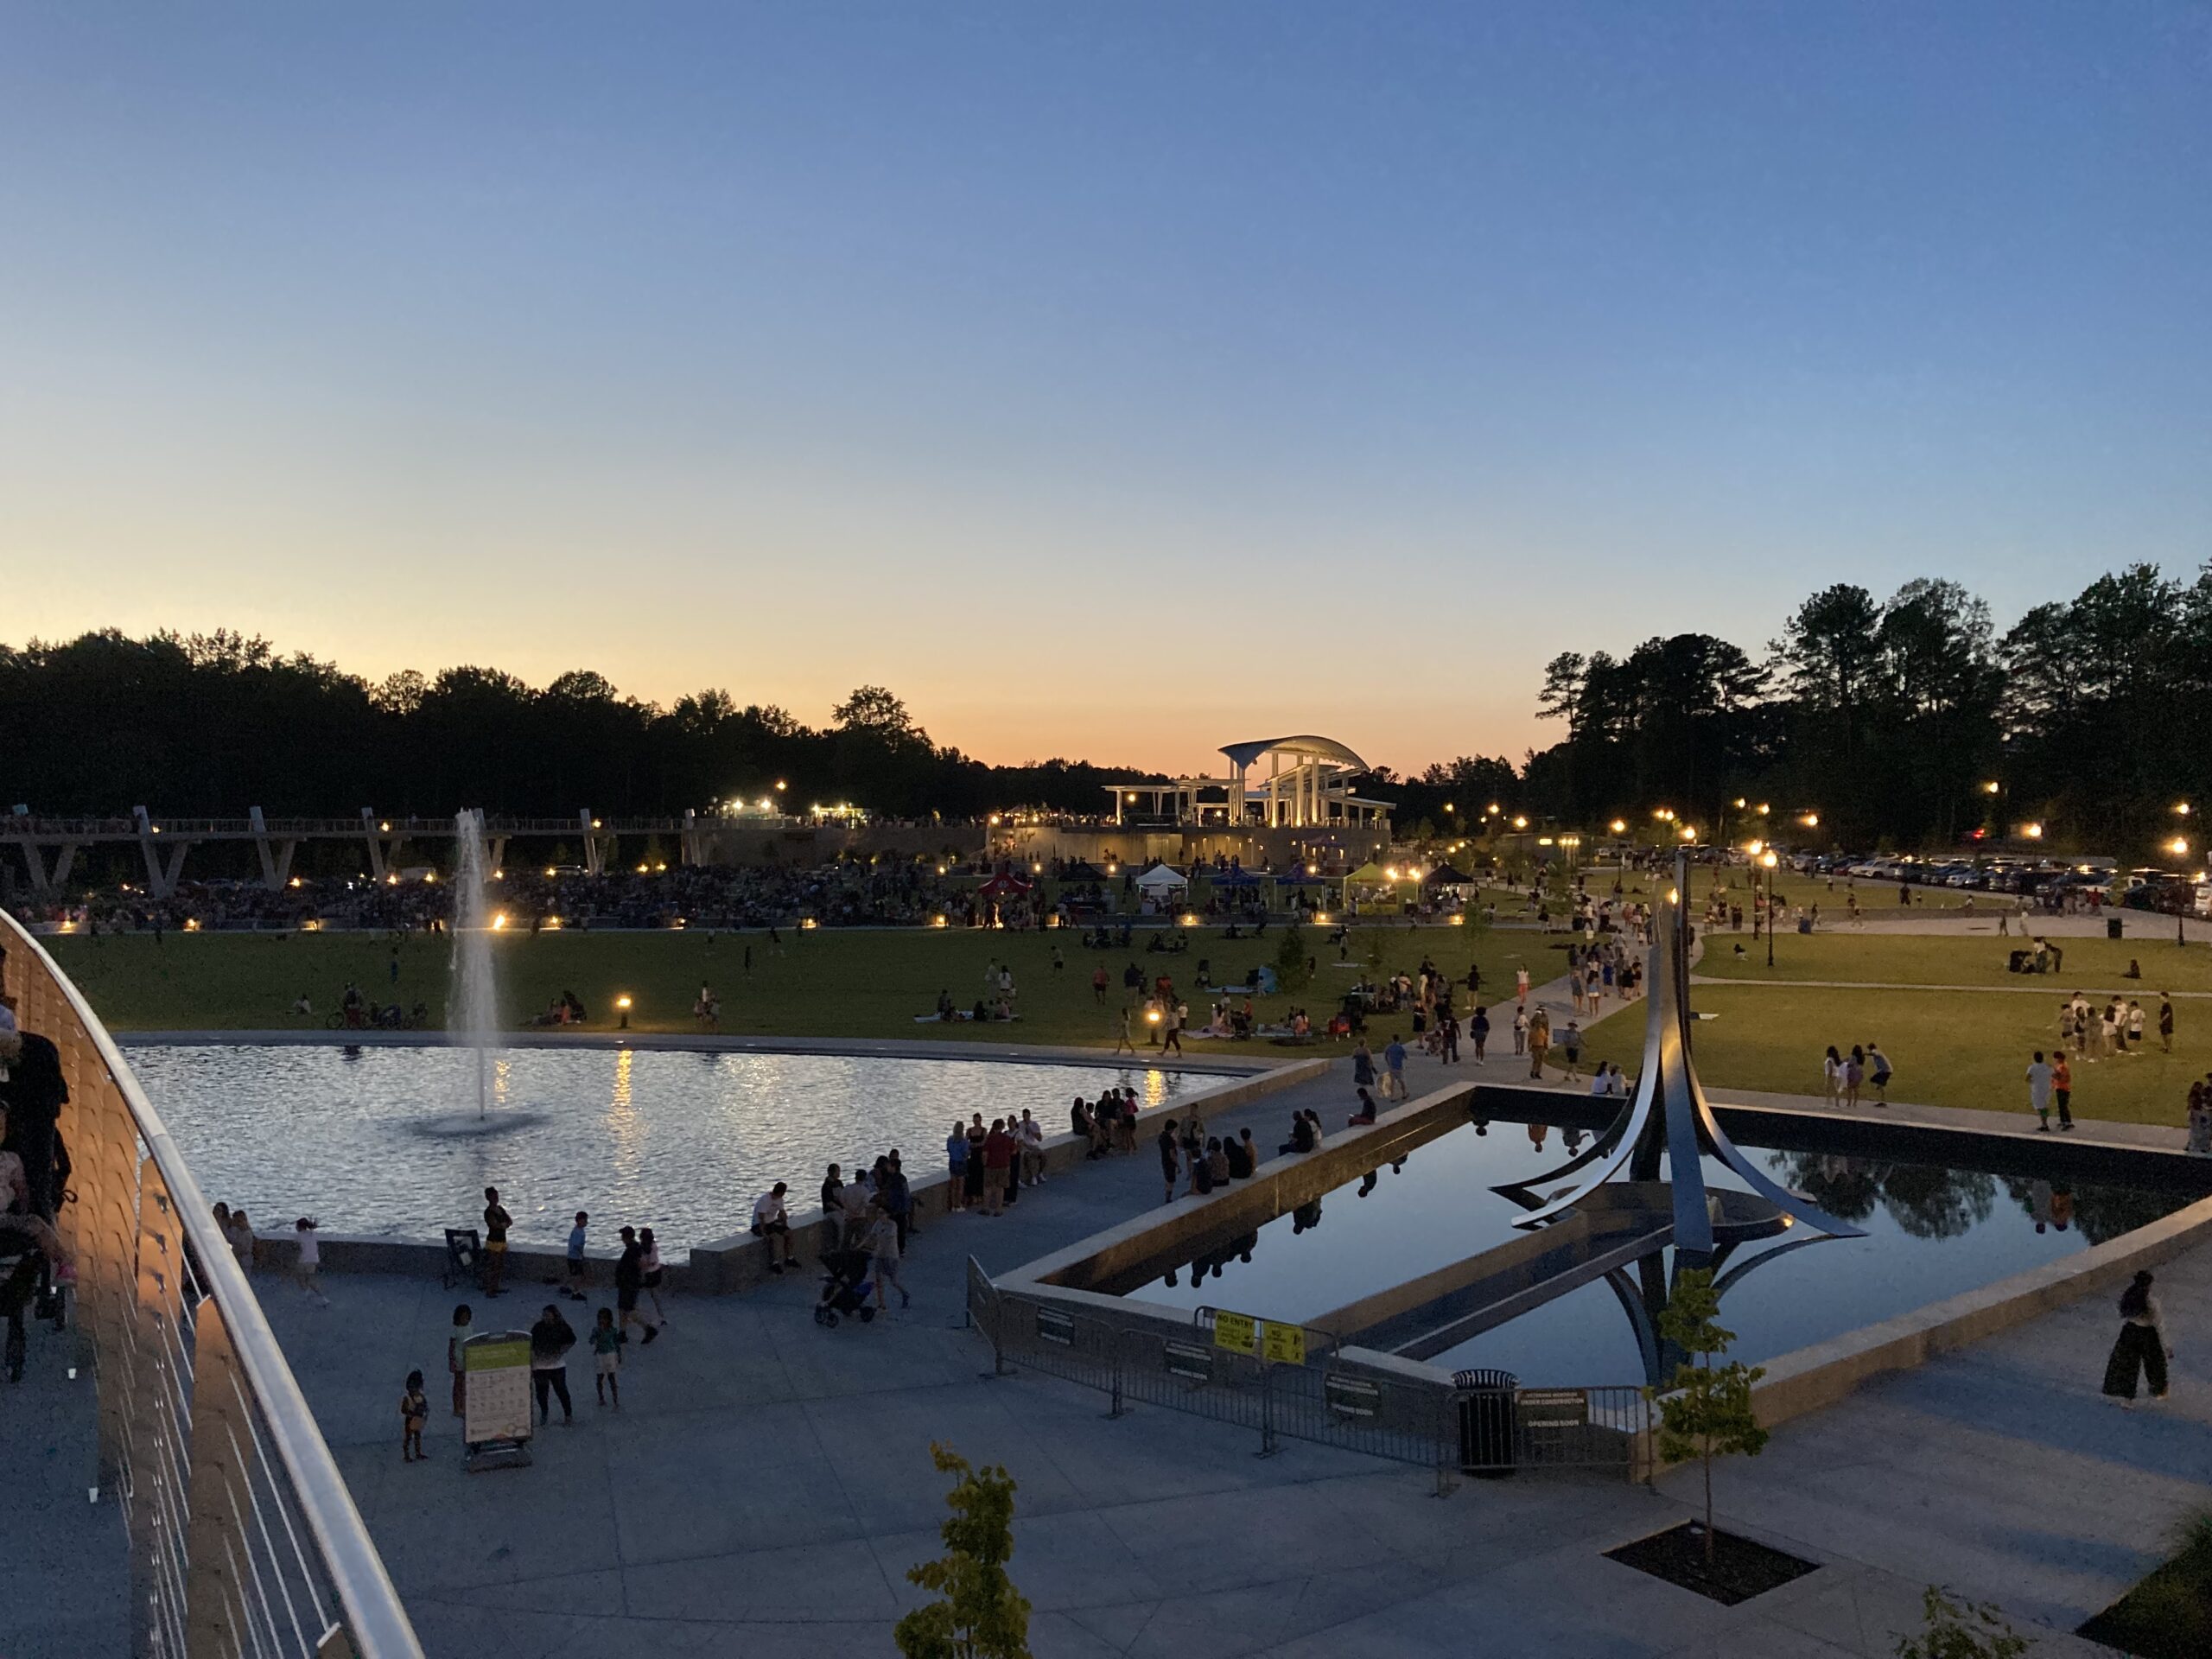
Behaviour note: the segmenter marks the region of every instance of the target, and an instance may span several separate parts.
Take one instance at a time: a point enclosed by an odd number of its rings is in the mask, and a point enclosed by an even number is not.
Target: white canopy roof
[[[1186,877],[1166,864],[1158,864],[1145,871],[1135,879],[1138,888],[1149,892],[1162,892],[1183,889],[1188,886]]]

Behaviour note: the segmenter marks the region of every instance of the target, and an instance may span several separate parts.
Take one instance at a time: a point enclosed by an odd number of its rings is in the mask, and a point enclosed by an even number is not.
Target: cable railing
[[[69,1097],[57,1125],[70,1161],[67,1191],[53,1219],[73,1266],[79,1340],[89,1343],[96,1399],[100,1492],[115,1495],[129,1543],[133,1653],[164,1659],[421,1659],[422,1648],[358,1510],[248,1281],[178,1149],[95,1013],[43,949],[12,917],[0,912],[5,983],[20,1028],[54,1043]],[[68,1313],[66,1287],[42,1306],[59,1326]]]

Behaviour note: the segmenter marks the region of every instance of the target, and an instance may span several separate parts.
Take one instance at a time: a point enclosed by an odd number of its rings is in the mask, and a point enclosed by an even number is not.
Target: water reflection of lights
[[[613,1147],[616,1173],[626,1180],[635,1179],[642,1171],[645,1148],[644,1125],[632,1101],[632,1076],[635,1052],[627,1048],[618,1052],[606,1122]]]

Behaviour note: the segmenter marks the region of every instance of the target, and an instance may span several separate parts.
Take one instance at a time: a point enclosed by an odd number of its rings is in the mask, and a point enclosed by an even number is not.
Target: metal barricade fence
[[[53,1334],[89,1353],[96,1402],[100,1491],[116,1495],[129,1543],[133,1653],[166,1659],[421,1659],[422,1647],[250,1285],[185,1162],[96,1014],[44,950],[12,917],[0,912],[6,981],[21,1029],[54,1042],[69,1096],[58,1125],[71,1161],[67,1194],[54,1223],[76,1269],[76,1335]]]
[[[1324,1334],[1313,1332],[1306,1363],[1282,1363],[1217,1344],[1204,1308],[1188,1327],[1135,1312],[1124,1319],[997,1287],[971,1259],[969,1274],[970,1319],[992,1343],[996,1371],[1015,1366],[1051,1375],[1106,1393],[1112,1417],[1133,1402],[1187,1412],[1255,1433],[1259,1455],[1271,1455],[1286,1436],[1436,1469],[1440,1491],[1448,1490],[1455,1472],[1485,1474],[1569,1467],[1612,1470],[1633,1479],[1647,1468],[1650,1411],[1640,1389],[1632,1386],[1507,1391],[1493,1396],[1346,1359]]]

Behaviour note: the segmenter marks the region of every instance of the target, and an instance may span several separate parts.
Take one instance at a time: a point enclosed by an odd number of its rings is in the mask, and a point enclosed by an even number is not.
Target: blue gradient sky
[[[1698,626],[1757,645],[1815,585],[1949,575],[1986,593],[2001,622],[2125,561],[2193,569],[2212,548],[2212,11],[2195,4],[1338,5],[62,5],[17,0],[0,35],[0,639],[99,626],[246,627],[367,672],[490,661],[537,679],[582,664],[661,701],[708,683],[818,720],[857,681],[893,684],[938,738],[1001,760],[1056,753],[1183,766],[1231,738],[1318,728],[1398,766],[1545,740],[1530,706],[1547,657]]]

